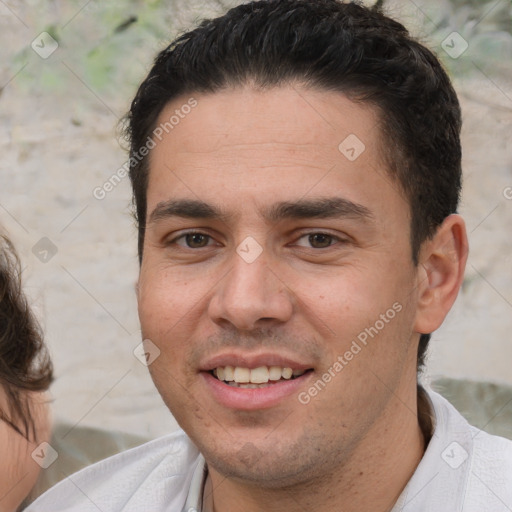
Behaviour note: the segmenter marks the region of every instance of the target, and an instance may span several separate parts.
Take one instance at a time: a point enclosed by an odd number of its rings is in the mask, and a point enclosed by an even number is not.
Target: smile
[[[211,373],[217,379],[233,387],[253,389],[271,386],[280,381],[285,381],[292,380],[304,374],[307,370],[294,370],[288,367],[272,366],[261,366],[252,369],[245,367],[224,366],[213,369]]]

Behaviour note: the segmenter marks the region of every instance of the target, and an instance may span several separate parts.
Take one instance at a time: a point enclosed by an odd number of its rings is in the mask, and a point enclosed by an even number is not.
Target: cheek
[[[47,406],[37,397],[34,401],[31,413],[33,417],[38,438],[37,442],[29,442],[16,432],[4,422],[0,422],[0,452],[2,456],[2,461],[0,465],[0,497],[4,497],[0,502],[0,510],[15,510],[28,494],[34,485],[40,472],[40,468],[31,457],[32,452],[40,442],[49,440],[49,419]]]
[[[192,311],[213,283],[210,273],[206,272],[200,272],[196,269],[179,268],[164,264],[152,265],[150,261],[142,265],[138,285],[138,306],[141,317],[151,322],[156,319],[161,322],[182,317],[187,311]]]
[[[372,342],[372,346],[366,352],[381,356],[381,350],[388,351],[392,349],[403,350],[401,344],[392,342],[394,338],[408,340],[414,315],[411,295],[412,279],[410,275],[401,275],[395,270],[394,275],[375,273],[363,268],[347,267],[339,270],[335,275],[316,276],[312,279],[305,279],[303,273],[296,282],[295,292],[303,314],[325,340],[329,341],[325,347],[333,359],[350,348],[352,341]],[[362,362],[366,357],[356,357]]]
[[[304,314],[317,323],[324,326],[322,331],[326,330],[341,335],[351,334],[351,329],[357,328],[359,324],[366,323],[381,312],[381,310],[389,301],[384,292],[386,287],[375,286],[376,280],[367,276],[364,272],[354,268],[345,267],[334,273],[331,269],[323,275],[307,276],[303,273],[296,276],[294,291],[298,300],[298,304],[302,306]]]
[[[183,367],[183,361],[187,360],[187,351],[190,345],[189,340],[198,327],[202,306],[199,302],[205,290],[199,290],[201,280],[197,279],[189,284],[189,280],[181,278],[174,273],[161,272],[152,274],[142,272],[139,282],[138,297],[138,310],[143,339],[148,339],[157,346],[160,352],[157,359],[150,365],[149,369],[155,382],[168,382],[165,386],[177,384],[176,379],[184,386],[182,373],[187,370]]]
[[[138,290],[138,310],[143,332],[145,337],[149,337],[164,333],[181,317],[184,315],[189,307],[188,303],[189,301],[187,292],[188,282],[168,272],[155,270],[153,271],[142,270],[139,281]]]

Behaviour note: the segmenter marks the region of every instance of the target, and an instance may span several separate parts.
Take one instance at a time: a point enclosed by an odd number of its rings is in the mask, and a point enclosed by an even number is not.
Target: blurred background
[[[65,0],[0,0],[0,223],[18,247],[22,261],[26,289],[43,324],[55,366],[56,380],[52,388],[55,419],[74,425],[100,427],[151,437],[169,432],[176,426],[149,378],[146,368],[133,353],[140,342],[134,287],[137,277],[136,234],[130,208],[131,192],[127,177],[100,198],[96,191],[126,162],[126,154],[118,137],[117,125],[156,54],[178,33],[193,26],[201,18],[219,14],[239,2],[224,0],[199,2],[180,0]],[[433,335],[426,379],[445,376],[512,385],[512,2],[508,0],[384,0],[385,11],[401,21],[440,56],[455,83],[463,109],[464,191],[461,210],[467,221],[471,249],[465,282],[455,306],[442,329]]]

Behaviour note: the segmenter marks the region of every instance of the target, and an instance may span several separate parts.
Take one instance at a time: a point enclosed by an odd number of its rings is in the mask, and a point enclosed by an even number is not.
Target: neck
[[[308,481],[284,488],[270,489],[228,478],[210,468],[205,490],[205,501],[204,512],[233,512],[241,510],[248,512],[277,512],[287,508],[294,509],[298,506],[306,510],[322,510],[326,512],[358,512],[362,510],[371,510],[375,512],[390,512],[405,486],[413,474],[423,455],[430,426],[423,424],[423,432],[418,419],[418,400],[415,392],[411,398],[397,397],[391,400],[390,406],[364,439],[358,444],[349,460],[335,469]],[[420,417],[429,417],[421,410]],[[420,400],[421,408],[428,402]]]

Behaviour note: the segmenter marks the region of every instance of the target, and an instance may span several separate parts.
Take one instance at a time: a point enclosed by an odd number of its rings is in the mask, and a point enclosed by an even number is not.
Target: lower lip
[[[232,409],[251,411],[254,410],[270,408],[280,404],[284,399],[288,398],[292,395],[298,396],[300,389],[304,387],[306,381],[309,379],[312,372],[308,371],[303,375],[290,380],[282,380],[263,388],[243,388],[231,386],[219,380],[208,372],[201,372],[204,381],[217,402],[226,407]]]

